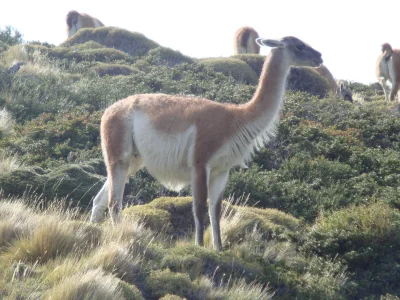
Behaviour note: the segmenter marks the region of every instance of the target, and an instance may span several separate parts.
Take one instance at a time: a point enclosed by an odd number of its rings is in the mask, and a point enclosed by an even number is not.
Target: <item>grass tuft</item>
[[[119,280],[113,276],[105,274],[101,269],[96,269],[73,275],[64,279],[58,284],[53,287],[46,295],[46,299],[63,300],[82,300],[86,299],[107,300],[115,300],[124,299],[123,294],[119,285]]]

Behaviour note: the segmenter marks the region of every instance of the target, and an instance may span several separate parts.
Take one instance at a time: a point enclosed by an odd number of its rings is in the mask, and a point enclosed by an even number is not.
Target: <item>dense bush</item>
[[[249,84],[255,85],[258,81],[258,76],[248,64],[241,60],[234,58],[209,58],[207,59],[201,59],[200,62],[216,71],[224,74],[227,76],[231,76],[237,80],[237,81],[242,82]]]
[[[320,98],[324,98],[328,95],[329,87],[327,80],[320,75],[316,72],[308,68],[292,67],[289,75],[287,79],[287,89],[294,91],[301,91],[306,92],[312,95],[318,96]]]
[[[89,41],[93,41],[109,48],[114,48],[122,51],[132,56],[144,56],[149,50],[158,47],[157,43],[147,38],[142,34],[134,32],[130,32],[124,29],[111,27],[101,27],[96,29],[90,28],[84,28],[65,41],[61,46],[68,47],[77,44],[82,44]]]
[[[192,63],[194,60],[191,58],[182,54],[178,51],[175,51],[169,48],[163,47],[156,47],[158,48],[151,49],[148,53],[144,59],[145,62],[149,64],[157,66],[160,65],[165,65],[171,67],[172,67],[178,64],[185,63]]]
[[[399,251],[400,243],[399,227],[400,223],[400,214],[397,209],[393,209],[383,202],[377,202],[366,206],[352,206],[320,217],[310,231],[305,240],[304,249],[310,253],[325,257],[338,258],[344,261],[353,275],[353,280],[357,283],[352,292],[359,296],[380,295],[391,292],[400,293],[400,273],[397,267],[400,262],[400,255]]]
[[[254,71],[259,78],[261,74],[261,73],[266,57],[261,55],[255,54],[239,54],[237,55],[231,56],[236,59],[239,59],[247,63]]]
[[[22,196],[26,194],[39,195],[43,196],[43,205],[45,208],[49,204],[55,201],[60,203],[62,198],[67,200],[66,204],[75,207],[80,207],[83,209],[87,209],[91,203],[91,201],[100,189],[103,184],[103,178],[95,174],[95,169],[89,165],[78,165],[71,164],[48,170],[44,170],[38,167],[30,167],[22,168],[6,173],[0,174],[0,186],[4,195]]]

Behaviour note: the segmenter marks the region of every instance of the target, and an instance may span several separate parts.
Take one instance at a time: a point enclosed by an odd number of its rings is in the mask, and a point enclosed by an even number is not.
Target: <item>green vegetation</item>
[[[201,59],[200,62],[205,65],[208,66],[216,72],[220,72],[227,76],[231,76],[240,82],[242,82],[253,85],[257,84],[259,76],[253,70],[247,63],[239,59],[233,58],[209,58],[205,59]]]
[[[255,156],[248,169],[232,169],[226,190],[221,223],[223,253],[212,251],[210,227],[205,231],[205,247],[196,247],[194,243],[191,191],[188,187],[181,192],[182,198],[164,188],[143,169],[131,178],[125,187],[123,221],[113,228],[107,215],[103,224],[94,225],[87,222],[92,200],[104,182],[106,173],[102,158],[99,134],[100,119],[105,108],[119,99],[138,93],[159,93],[191,95],[226,103],[243,103],[252,98],[265,57],[257,55],[239,55],[228,58],[195,59],[151,41],[141,34],[110,27],[82,30],[58,47],[39,42],[22,43],[21,33],[9,27],[0,31],[0,298],[5,299],[254,299],[328,299],[398,299],[400,295],[400,237],[399,233],[400,215],[400,112],[398,103],[386,103],[380,86],[346,82],[360,100],[353,103],[336,99],[327,94],[327,81],[310,69],[293,68],[288,79],[288,87],[275,138]],[[24,63],[16,69],[11,68],[18,62]]]
[[[19,31],[14,28],[10,26],[7,26],[3,29],[0,28],[0,53],[5,50],[6,50],[11,46],[13,46],[22,43],[22,35]]]

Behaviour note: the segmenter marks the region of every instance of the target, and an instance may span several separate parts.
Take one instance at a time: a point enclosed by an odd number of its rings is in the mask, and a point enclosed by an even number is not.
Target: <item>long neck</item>
[[[246,105],[246,109],[254,118],[258,115],[265,115],[265,114],[273,116],[279,111],[282,101],[285,88],[286,78],[290,69],[290,63],[285,57],[284,49],[280,48],[277,48],[272,50],[265,61],[258,86],[252,99]]]
[[[290,69],[290,63],[285,57],[285,49],[273,49],[264,64],[258,87],[252,99],[244,105],[238,107],[237,117],[233,119],[231,123],[233,135],[230,145],[232,153],[240,153],[240,156],[246,161],[251,157],[255,150],[260,148],[263,144],[267,142],[273,133],[276,122],[282,102],[286,79],[288,73]],[[249,151],[249,145],[251,148]]]

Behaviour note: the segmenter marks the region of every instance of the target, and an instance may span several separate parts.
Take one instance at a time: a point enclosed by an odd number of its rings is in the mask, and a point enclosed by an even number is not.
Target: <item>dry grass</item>
[[[14,202],[3,200],[0,206],[0,251],[10,247],[15,240],[20,237],[29,235],[31,231],[30,227],[32,218],[33,211],[25,206],[20,202]]]
[[[241,197],[236,200],[230,198],[223,202],[220,225],[221,227],[221,237],[224,248],[229,249],[237,248],[238,245],[243,244],[251,248],[245,249],[245,252],[258,252],[262,253],[266,241],[277,237],[281,240],[287,240],[289,236],[294,234],[302,228],[300,222],[292,216],[274,209],[261,209],[253,207],[247,207],[246,205],[248,198]],[[211,248],[211,230],[209,227],[205,233],[205,245]]]
[[[198,272],[193,282],[187,273],[175,273],[163,268],[162,263],[168,252],[193,242],[188,238],[176,242],[169,240],[165,233],[154,233],[143,224],[126,217],[118,226],[112,226],[108,220],[98,226],[84,221],[86,217],[73,210],[66,210],[59,205],[50,206],[44,211],[29,207],[16,200],[0,201],[0,298],[11,299],[108,299],[143,299],[142,293],[167,298],[185,297],[192,299],[270,299],[273,294],[264,284],[249,281],[245,273],[217,276]],[[226,255],[232,255],[232,262],[239,259],[254,262],[253,255],[275,264],[283,263],[294,268],[302,264],[299,268],[305,270],[305,259],[295,252],[294,244],[268,240],[258,226],[253,224],[243,229],[238,225],[249,217],[244,212],[245,199],[240,204],[241,209],[232,201],[224,203],[222,222],[224,236],[240,227],[245,231],[242,238],[229,245],[225,244],[229,251]],[[298,278],[306,288],[331,291],[332,297],[345,281],[344,272],[338,273],[333,268],[331,274],[318,274],[310,269],[311,271],[299,273]],[[200,253],[205,252],[213,257],[219,255],[211,250],[200,248]],[[217,265],[222,269],[222,261]]]
[[[115,274],[119,278],[125,281],[130,282],[134,282],[139,276],[141,272],[141,261],[140,257],[134,257],[130,254],[128,245],[123,245],[115,243],[104,245],[96,250],[96,252],[92,255],[88,261],[88,265],[95,267],[97,266],[110,273]]]
[[[274,294],[261,284],[253,283],[247,284],[244,279],[238,280],[234,280],[225,284],[215,285],[211,279],[206,277],[202,277],[197,281],[198,287],[197,295],[199,296],[199,299],[209,299],[238,300],[236,299],[245,300],[267,300],[272,298]]]
[[[140,255],[144,256],[151,255],[149,252],[149,247],[154,241],[156,239],[160,241],[164,240],[166,243],[166,237],[160,233],[156,233],[145,227],[144,223],[139,222],[125,217],[124,221],[114,226],[108,221],[102,225],[103,239],[103,243],[106,245],[113,243],[128,245],[130,254],[134,257],[136,257]]]
[[[61,256],[65,256],[75,251],[82,251],[87,247],[86,242],[86,236],[81,232],[75,232],[75,226],[68,222],[60,222],[55,218],[45,218],[35,224],[31,224],[35,227],[29,235],[18,237],[7,250],[7,256],[14,260],[34,263],[35,262],[44,263],[51,259]]]
[[[12,117],[12,115],[5,109],[7,108],[4,108],[0,110],[0,133],[4,135],[6,135],[10,134],[13,130],[15,123],[15,122]]]
[[[13,47],[12,47],[3,55],[1,59],[0,64],[6,68],[10,68],[17,63],[21,62],[24,63],[18,72],[31,76],[35,74],[44,74],[59,75],[61,71],[57,66],[53,63],[39,50],[28,51],[26,46],[22,45],[18,45]]]
[[[26,63],[30,60],[29,55],[27,50],[25,46],[23,45],[19,45],[12,47],[3,54],[0,64],[1,65],[7,68],[12,67],[15,63],[19,62],[23,62]]]
[[[113,276],[105,274],[101,269],[96,269],[73,275],[64,279],[58,284],[48,291],[45,297],[47,299],[58,300],[56,299],[65,300],[82,300],[86,299],[107,300],[115,300],[124,299],[122,292],[119,286],[119,280]]]
[[[5,174],[14,170],[16,170],[24,166],[24,163],[20,160],[18,156],[14,154],[10,154],[5,151],[0,151],[0,174]]]

